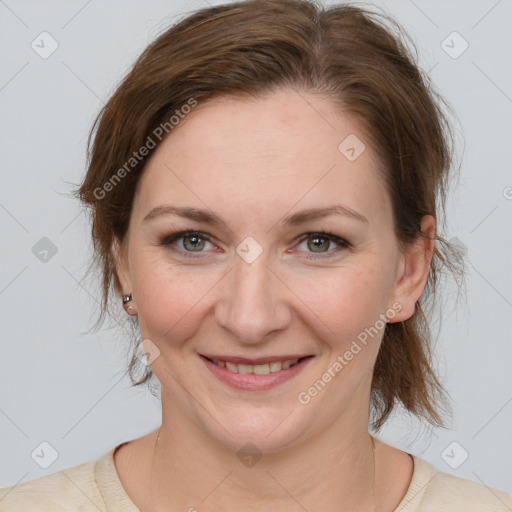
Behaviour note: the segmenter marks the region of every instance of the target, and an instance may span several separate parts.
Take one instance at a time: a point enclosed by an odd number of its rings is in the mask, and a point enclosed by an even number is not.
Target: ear
[[[419,236],[417,240],[402,255],[402,259],[397,272],[397,281],[395,285],[394,293],[393,297],[395,302],[393,308],[396,312],[392,319],[388,319],[388,323],[404,321],[413,316],[416,304],[426,286],[430,270],[431,261],[434,253],[436,232],[436,221],[434,217],[430,215],[425,215],[421,221],[421,231],[424,236]],[[399,303],[400,308],[396,308],[396,303]]]
[[[111,247],[112,256],[115,267],[114,280],[114,284],[116,289],[120,295],[127,294],[132,292],[132,285],[129,272],[128,260],[124,245],[115,237]]]

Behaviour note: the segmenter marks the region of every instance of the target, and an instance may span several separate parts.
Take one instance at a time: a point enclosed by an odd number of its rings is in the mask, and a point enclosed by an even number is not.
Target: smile
[[[272,357],[249,360],[251,359],[223,356],[209,356],[201,355],[201,359],[213,375],[219,380],[233,388],[250,391],[264,391],[280,385],[291,379],[304,370],[314,357],[310,355],[306,356],[298,355],[290,357]]]
[[[227,368],[230,372],[248,374],[250,373],[260,375],[265,375],[287,369],[298,363],[299,359],[271,362],[253,365],[247,364],[239,364],[227,361],[217,360],[211,359],[212,362],[218,366]]]

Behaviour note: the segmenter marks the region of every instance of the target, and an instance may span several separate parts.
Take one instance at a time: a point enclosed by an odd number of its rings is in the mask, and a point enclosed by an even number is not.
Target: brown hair
[[[111,250],[113,240],[123,242],[128,228],[135,188],[148,157],[138,153],[151,139],[157,146],[162,139],[155,136],[164,125],[171,134],[171,116],[183,117],[184,105],[203,102],[224,95],[246,95],[260,97],[278,88],[288,87],[321,95],[341,111],[357,116],[380,159],[393,207],[395,231],[400,244],[404,247],[421,237],[420,222],[423,215],[432,214],[439,221],[444,208],[453,148],[453,137],[447,118],[439,106],[447,104],[433,89],[400,35],[407,36],[396,22],[387,16],[351,5],[324,7],[307,0],[248,0],[199,10],[168,29],[146,48],[98,116],[88,138],[88,172],[75,194],[91,210],[95,257],[91,265],[102,272],[103,303],[96,326],[100,325],[111,310],[112,286],[121,293]],[[431,337],[425,312],[425,300],[433,298],[442,269],[449,269],[455,274],[462,260],[454,247],[437,235],[428,283],[413,315],[408,321],[387,324],[374,370],[372,386],[372,427],[379,430],[395,407],[401,403],[408,412],[427,419],[433,426],[444,426],[440,406],[450,411],[445,392],[432,367]],[[152,374],[149,365],[143,378],[136,381],[133,374],[138,362],[133,354],[128,370],[134,386],[148,382]]]

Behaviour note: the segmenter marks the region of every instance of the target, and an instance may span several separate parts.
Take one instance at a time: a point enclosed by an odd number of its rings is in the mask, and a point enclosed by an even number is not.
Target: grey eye
[[[188,251],[200,252],[204,247],[206,242],[207,241],[196,235],[188,235],[182,237],[183,243],[184,248]]]
[[[313,252],[326,252],[329,248],[331,242],[328,238],[316,236],[308,238],[307,244],[309,249]]]

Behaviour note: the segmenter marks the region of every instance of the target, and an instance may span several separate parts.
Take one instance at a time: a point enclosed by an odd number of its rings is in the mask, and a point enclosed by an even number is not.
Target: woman
[[[458,269],[437,229],[450,169],[449,129],[434,96],[404,46],[382,18],[354,7],[340,6],[325,9],[303,0],[246,1],[201,10],[168,30],[146,49],[98,117],[88,172],[77,194],[92,210],[94,247],[103,273],[103,316],[114,293],[141,332],[143,357],[135,353],[129,370],[132,376],[141,359],[147,371],[135,384],[149,383],[153,374],[161,384],[162,424],[158,430],[118,446],[96,460],[1,491],[0,510],[216,511],[221,510],[344,511],[507,511],[512,507],[512,495],[439,471],[424,460],[387,444],[369,433],[368,426],[378,431],[398,403],[434,425],[442,425],[447,399],[430,365],[428,332],[422,304],[433,295],[440,268]]]

